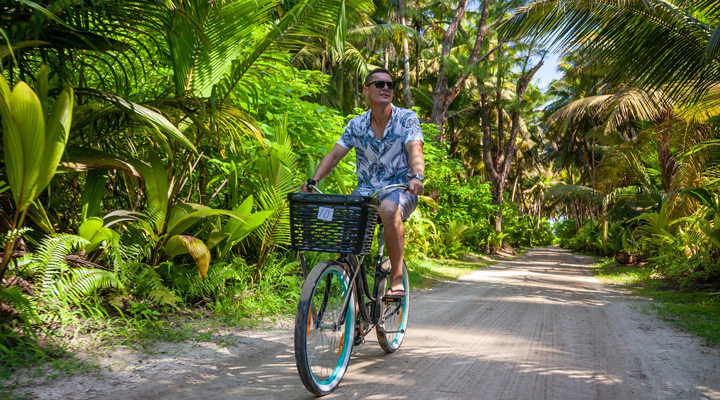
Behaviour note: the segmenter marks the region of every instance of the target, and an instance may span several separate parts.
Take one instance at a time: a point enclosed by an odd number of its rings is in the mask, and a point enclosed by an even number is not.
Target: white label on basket
[[[318,218],[319,220],[332,221],[334,209],[333,208],[325,207],[319,207],[317,219]]]

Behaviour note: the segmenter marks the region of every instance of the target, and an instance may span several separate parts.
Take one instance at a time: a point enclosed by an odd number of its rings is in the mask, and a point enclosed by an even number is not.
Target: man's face
[[[363,92],[368,99],[371,105],[387,105],[391,103],[393,95],[393,90],[389,89],[387,83],[382,89],[378,89],[375,84],[371,84],[364,87]],[[392,82],[391,76],[386,73],[380,72],[372,75],[369,79],[370,82],[379,81]]]

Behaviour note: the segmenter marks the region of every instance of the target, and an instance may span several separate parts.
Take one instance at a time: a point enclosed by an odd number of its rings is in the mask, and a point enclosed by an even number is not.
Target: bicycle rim
[[[409,294],[410,290],[408,272],[404,262],[403,263],[403,284],[406,295],[401,304],[395,303],[384,303],[383,308],[384,322],[383,326],[386,331],[395,331],[406,330],[408,321],[409,311]],[[385,352],[391,353],[398,349],[402,343],[405,333],[384,333],[378,330],[377,333],[379,343]]]
[[[338,385],[346,370],[351,355],[354,330],[354,298],[350,301],[347,317],[343,326],[335,326],[343,310],[343,304],[350,287],[349,279],[340,264],[332,262],[320,263],[312,270],[321,269],[318,274],[311,273],[306,283],[313,287],[303,288],[303,295],[298,310],[296,325],[296,360],[301,378],[307,389],[318,395],[330,393]],[[326,268],[319,268],[323,263]]]

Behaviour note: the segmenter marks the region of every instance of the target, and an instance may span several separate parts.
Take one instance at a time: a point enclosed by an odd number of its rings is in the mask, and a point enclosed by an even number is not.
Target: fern
[[[16,229],[13,231],[11,230],[6,233],[0,233],[0,246],[4,247],[11,238],[16,237],[21,237],[32,230],[31,228],[23,227],[22,228]]]
[[[48,300],[52,298],[58,298],[61,294],[56,284],[61,279],[64,274],[69,273],[69,267],[65,260],[65,256],[69,255],[73,249],[86,247],[89,242],[78,236],[67,234],[61,234],[44,239],[40,244],[39,249],[35,254],[33,258],[33,262],[37,267],[36,289],[40,298]]]
[[[146,298],[151,301],[160,305],[175,305],[179,299],[175,293],[165,285],[162,278],[154,268],[146,267],[137,275],[135,289],[134,291],[137,296]]]
[[[141,259],[149,257],[139,245],[126,246],[121,244],[111,247],[111,262],[113,270],[119,278],[121,283],[127,287],[132,287],[140,270],[145,265],[141,263]]]
[[[102,289],[117,288],[124,290],[124,285],[116,272],[93,268],[70,268],[65,259],[73,250],[83,248],[87,245],[88,241],[78,236],[67,234],[61,234],[44,239],[40,244],[39,249],[32,257],[32,261],[28,264],[28,268],[34,268],[36,275],[36,288],[38,298],[47,303],[68,302],[77,306],[81,305],[85,297]]]
[[[228,280],[241,280],[240,274],[232,268],[226,265],[220,266],[217,264],[210,267],[207,276],[203,279],[196,279],[190,286],[188,292],[188,297],[203,297],[207,296],[215,298],[222,290],[226,285]]]
[[[22,322],[27,326],[31,323],[38,320],[38,315],[34,305],[30,300],[22,294],[20,287],[16,286],[12,286],[4,289],[0,289],[0,303],[5,303],[10,305],[17,311]],[[27,331],[33,332],[32,328]]]
[[[102,289],[117,288],[124,290],[124,286],[116,274],[112,272],[94,268],[74,268],[71,273],[59,281],[56,285],[60,292],[72,302],[76,304],[80,304],[85,296]]]

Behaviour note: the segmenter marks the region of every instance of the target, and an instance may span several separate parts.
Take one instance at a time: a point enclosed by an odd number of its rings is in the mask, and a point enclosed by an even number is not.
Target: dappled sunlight
[[[395,354],[385,354],[376,341],[374,331],[368,334],[365,344],[354,348],[348,371],[336,391],[324,398],[333,399],[491,399],[512,398],[632,400],[662,398],[720,398],[720,392],[712,384],[689,386],[676,374],[676,368],[663,369],[665,365],[686,356],[685,347],[673,345],[638,347],[663,327],[651,321],[638,322],[609,318],[618,312],[618,302],[626,299],[621,293],[601,286],[589,274],[589,267],[548,257],[536,265],[522,261],[541,257],[533,251],[522,259],[507,261],[434,289],[412,295],[409,328],[402,346]],[[103,399],[125,399],[128,391],[142,392],[146,398],[189,399],[314,399],[301,383],[296,370],[292,331],[280,329],[249,334],[236,333],[223,336],[223,347],[207,341],[155,348],[158,356],[147,361],[141,357],[116,373],[125,390],[115,392],[104,390]],[[93,387],[102,388],[102,381],[92,381]]]

